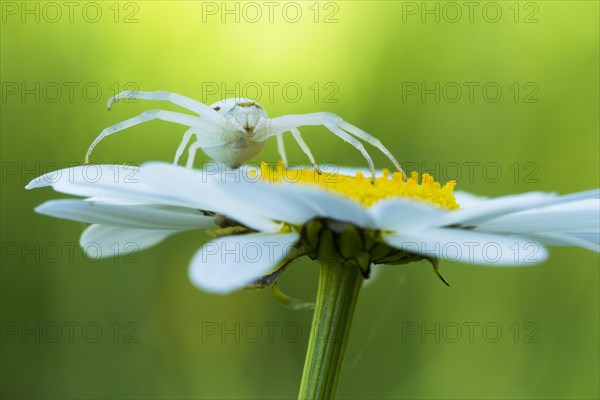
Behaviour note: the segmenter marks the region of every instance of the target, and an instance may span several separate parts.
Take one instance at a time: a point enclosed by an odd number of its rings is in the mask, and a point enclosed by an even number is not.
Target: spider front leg
[[[209,121],[215,123],[224,124],[226,120],[222,115],[209,106],[187,97],[174,93],[163,91],[148,92],[127,90],[120,93],[112,97],[108,102],[108,110],[111,110],[112,104],[124,98],[127,99],[133,99],[157,101],[166,101],[194,112],[202,116]]]
[[[85,164],[89,164],[89,158],[93,150],[99,142],[106,137],[118,132],[136,125],[156,119],[158,119],[183,125],[190,127],[194,127],[203,128],[209,132],[214,130],[214,125],[202,120],[197,117],[185,114],[170,111],[160,110],[152,110],[143,113],[135,117],[109,127],[104,129],[92,143],[88,149],[85,158]]]

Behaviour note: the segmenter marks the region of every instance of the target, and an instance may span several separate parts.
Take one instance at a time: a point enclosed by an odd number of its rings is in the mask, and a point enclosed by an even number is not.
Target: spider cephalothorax
[[[178,94],[161,91],[154,92],[124,91],[109,100],[108,109],[115,102],[122,98],[167,101],[187,109],[198,115],[193,115],[163,110],[151,110],[105,129],[100,134],[92,143],[87,152],[85,163],[89,162],[89,156],[96,145],[105,137],[128,128],[151,120],[160,119],[190,127],[185,133],[183,139],[176,152],[175,163],[177,163],[191,139],[195,135],[196,141],[190,145],[186,167],[192,168],[196,151],[201,149],[214,160],[223,163],[232,168],[237,168],[257,155],[264,147],[266,140],[273,136],[277,137],[279,154],[286,165],[287,159],[282,135],[289,131],[318,172],[318,165],[308,146],[301,136],[298,126],[321,125],[360,151],[367,161],[372,174],[372,180],[375,180],[375,169],[372,159],[358,138],[376,147],[386,155],[400,172],[404,173],[395,158],[383,145],[380,140],[365,132],[334,114],[324,112],[305,114],[295,114],[269,118],[264,110],[256,102],[249,99],[226,99],[210,106]]]

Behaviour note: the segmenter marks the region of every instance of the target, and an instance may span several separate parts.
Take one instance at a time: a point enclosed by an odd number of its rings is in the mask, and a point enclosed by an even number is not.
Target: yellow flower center
[[[338,193],[350,198],[368,207],[381,200],[396,197],[406,197],[431,203],[446,209],[455,209],[459,208],[453,193],[456,182],[452,180],[443,185],[433,179],[431,175],[424,173],[419,184],[419,176],[417,172],[413,172],[405,182],[402,178],[402,174],[398,172],[390,173],[388,169],[383,169],[383,175],[377,178],[374,183],[360,172],[353,176],[324,172],[320,174],[313,170],[307,169],[285,169],[283,162],[279,162],[276,169],[271,168],[267,163],[263,162],[260,169],[260,179],[272,183],[284,182],[298,184],[313,184],[330,191]]]

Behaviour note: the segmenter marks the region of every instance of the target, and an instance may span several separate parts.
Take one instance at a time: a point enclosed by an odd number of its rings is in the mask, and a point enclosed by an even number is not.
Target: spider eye
[[[238,102],[240,103],[236,103],[236,105],[242,107],[247,108],[255,105],[257,103],[251,102]]]
[[[217,106],[213,108],[215,111],[220,111],[221,107]]]

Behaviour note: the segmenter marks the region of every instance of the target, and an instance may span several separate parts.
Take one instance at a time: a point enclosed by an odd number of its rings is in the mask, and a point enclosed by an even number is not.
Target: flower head
[[[333,238],[339,255],[350,266],[360,268],[366,277],[372,264],[397,264],[426,259],[436,267],[439,259],[468,263],[501,266],[536,264],[547,258],[546,245],[572,245],[600,251],[600,190],[595,190],[563,196],[538,192],[488,199],[453,191],[455,183],[449,182],[442,186],[426,173],[420,179],[415,173],[404,181],[401,176],[384,171],[373,184],[362,174],[318,173],[307,169],[285,170],[282,165],[272,169],[263,164],[258,171],[245,169],[234,171],[212,168],[199,171],[162,163],[147,163],[138,168],[112,165],[93,165],[58,171],[39,177],[26,187],[52,186],[58,192],[87,197],[83,199],[50,200],[36,208],[39,213],[93,224],[83,232],[80,242],[85,251],[94,243],[93,251],[117,247],[123,253],[150,247],[178,232],[212,227],[215,238],[202,246],[192,258],[189,277],[196,286],[211,292],[226,293],[257,282],[271,283],[293,259],[302,256],[317,257],[322,234]],[[96,169],[93,180],[87,179],[89,167]]]

